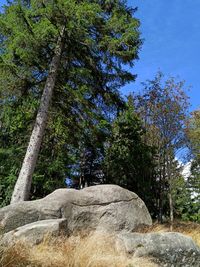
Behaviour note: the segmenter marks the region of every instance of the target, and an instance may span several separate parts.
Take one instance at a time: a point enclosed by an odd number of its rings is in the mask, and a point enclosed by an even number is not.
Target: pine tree
[[[154,151],[152,147],[145,144],[143,140],[145,132],[144,128],[142,126],[142,122],[139,117],[136,113],[134,109],[133,100],[131,96],[129,96],[126,108],[126,110],[122,111],[119,115],[114,121],[112,126],[111,137],[107,140],[105,162],[104,160],[105,170],[106,182],[110,183],[114,183],[137,193],[147,204],[149,208],[152,208],[152,202],[153,198],[151,194],[151,190],[153,185],[151,178],[151,172],[153,168],[152,160],[151,159],[153,155]]]
[[[127,7],[124,1],[105,1],[77,1],[73,0],[63,1],[33,1],[14,1],[5,8],[0,18],[1,37],[0,48],[1,53],[0,64],[0,77],[1,81],[0,92],[3,97],[22,97],[30,91],[41,96],[40,106],[22,168],[13,193],[12,202],[28,199],[32,177],[47,121],[50,104],[58,94],[61,101],[61,105],[65,107],[62,96],[67,95],[70,90],[81,98],[82,102],[77,102],[75,110],[82,110],[82,106],[86,102],[91,114],[95,109],[95,103],[101,101],[108,103],[117,99],[117,89],[128,81],[133,80],[135,76],[123,69],[125,64],[131,65],[136,58],[141,42],[138,29],[139,21],[133,17],[134,11]]]

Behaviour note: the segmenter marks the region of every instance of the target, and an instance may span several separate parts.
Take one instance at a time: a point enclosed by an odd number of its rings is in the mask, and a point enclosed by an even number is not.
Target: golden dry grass
[[[115,236],[101,232],[94,232],[96,233],[84,234],[79,234],[69,237],[46,238],[41,244],[32,247],[25,244],[21,244],[19,243],[3,250],[0,250],[0,267],[144,267],[154,267],[158,266],[149,259],[145,258],[137,258],[131,257],[125,253],[123,249],[117,244]],[[179,232],[192,237],[195,242],[200,245],[200,224],[181,222],[175,222],[174,225],[173,231]],[[145,227],[138,229],[138,232],[169,232],[171,227],[167,224],[154,224],[150,227]]]
[[[149,259],[143,258],[131,258],[119,247],[117,247],[115,237],[104,233],[90,233],[90,235],[84,236],[79,235],[68,238],[62,237],[54,239],[47,239],[39,245],[31,247],[24,244],[18,244],[6,250],[1,257],[0,266],[3,267],[70,267],[144,267],[154,267],[158,266]]]
[[[0,248],[0,266],[3,267],[27,267],[29,266],[28,257],[28,252],[25,246],[19,243],[20,244],[17,244],[7,248]],[[36,267],[35,265],[34,267]],[[38,267],[40,267],[39,265]]]

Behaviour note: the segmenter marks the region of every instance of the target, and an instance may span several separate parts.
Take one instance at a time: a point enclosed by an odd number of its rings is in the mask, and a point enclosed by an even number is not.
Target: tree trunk
[[[171,188],[170,188],[168,196],[169,197],[169,201],[170,215],[170,231],[173,231],[173,224],[174,220],[173,207],[173,201],[171,192]]]
[[[163,156],[163,154],[160,154],[159,163],[159,184],[160,182],[159,188],[160,192],[159,193],[159,211],[158,222],[162,224],[163,222],[163,204],[164,192],[165,176],[165,152]]]
[[[173,205],[172,188],[172,163],[173,157],[172,159],[171,153],[168,158],[167,166],[168,170],[167,169],[168,173],[168,177],[169,189],[168,196],[169,200],[169,204],[170,220],[170,231],[174,230],[173,229],[174,215]]]
[[[37,115],[35,123],[30,139],[24,160],[20,171],[19,176],[15,185],[11,200],[11,203],[15,203],[15,202],[28,200],[30,193],[31,186],[32,180],[32,176],[34,171],[38,156],[42,140],[44,133],[48,115],[48,111],[52,97],[53,92],[55,85],[57,75],[64,43],[65,28],[63,27],[61,34],[58,39],[54,55],[52,61],[50,65],[49,72],[41,99],[40,106]]]
[[[79,188],[81,189],[85,188],[85,166],[86,162],[85,153],[85,148],[82,149],[81,147],[79,148],[83,150],[82,151],[80,157],[80,173],[79,184]]]

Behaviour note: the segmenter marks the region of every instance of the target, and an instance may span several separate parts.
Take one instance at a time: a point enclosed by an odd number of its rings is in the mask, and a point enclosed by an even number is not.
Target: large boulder
[[[160,266],[182,266],[186,267],[193,266],[200,266],[200,251],[191,238],[185,236],[177,233],[149,233],[145,234],[139,233],[133,233],[140,225],[151,225],[152,221],[149,213],[143,201],[134,193],[115,185],[99,185],[84,189],[79,191],[74,189],[58,189],[43,199],[16,203],[0,209],[0,227],[4,234],[2,238],[1,244],[12,244],[18,240],[27,242],[33,245],[42,241],[45,235],[49,234],[56,236],[62,233],[69,235],[75,231],[93,231],[91,230],[99,231],[114,232],[121,251],[124,248],[126,252],[134,257],[147,257],[154,258]]]
[[[134,229],[140,225],[151,225],[152,221],[149,213],[143,201],[134,193],[115,185],[99,185],[97,186],[89,187],[82,190],[68,189],[59,189],[42,199],[33,201],[28,201],[16,203],[5,207],[0,210],[0,226],[4,233],[15,229],[21,226],[42,220],[66,218],[66,230],[69,234],[77,230],[87,230],[104,229],[110,231],[120,231],[124,230],[129,231],[134,231]]]
[[[118,241],[120,245],[122,245],[127,253],[136,257],[148,257],[156,259],[157,263],[159,263],[159,266],[172,267],[181,267],[179,266],[189,267],[193,266],[195,267],[200,266],[200,248],[195,244],[191,238],[183,235],[179,233],[172,232],[168,233],[148,233],[144,234],[140,233],[120,233],[118,236]]]

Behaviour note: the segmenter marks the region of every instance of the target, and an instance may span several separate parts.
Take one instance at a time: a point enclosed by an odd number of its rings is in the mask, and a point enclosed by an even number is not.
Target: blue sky
[[[189,94],[192,106],[191,111],[200,107],[200,25],[200,0],[128,0],[128,4],[134,7],[139,7],[136,16],[141,22],[141,28],[140,28],[144,42],[139,55],[140,59],[135,63],[135,67],[131,70],[138,76],[135,82],[128,85],[121,89],[121,92],[126,95],[130,92],[135,91],[141,88],[140,82],[153,78],[158,70],[160,70],[167,76],[174,76],[186,81],[186,85],[191,87]],[[7,0],[0,0],[0,5],[4,4]]]
[[[128,4],[134,7],[138,6],[138,10],[135,16],[140,19],[141,23],[141,28],[140,28],[144,42],[139,55],[140,59],[136,63],[133,72],[138,75],[136,81],[126,86],[121,90],[123,94],[138,90],[141,86],[140,83],[147,79],[152,79],[158,70],[160,70],[167,76],[172,76],[179,77],[180,80],[185,80],[188,87],[191,86],[190,91],[188,92],[192,106],[191,107],[191,111],[200,107],[200,0],[128,0]]]

